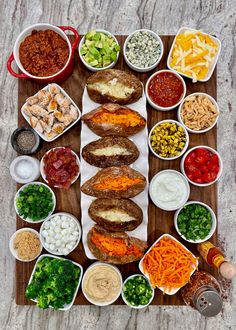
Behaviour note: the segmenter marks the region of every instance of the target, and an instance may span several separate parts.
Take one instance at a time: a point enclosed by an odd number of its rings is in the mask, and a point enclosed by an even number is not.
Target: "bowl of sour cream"
[[[176,210],[182,207],[187,201],[189,197],[190,193],[190,187],[188,182],[186,178],[179,172],[174,170],[168,169],[169,170],[164,170],[157,173],[152,179],[149,186],[149,194],[152,201],[159,208],[167,211],[171,211]]]

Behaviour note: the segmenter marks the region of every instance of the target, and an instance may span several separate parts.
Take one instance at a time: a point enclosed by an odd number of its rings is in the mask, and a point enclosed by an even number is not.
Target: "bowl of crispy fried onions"
[[[178,109],[178,119],[183,126],[191,133],[197,134],[206,132],[213,128],[216,124],[218,120],[220,112],[219,107],[215,99],[211,96],[205,93],[199,92],[188,95],[183,101],[182,101]]]

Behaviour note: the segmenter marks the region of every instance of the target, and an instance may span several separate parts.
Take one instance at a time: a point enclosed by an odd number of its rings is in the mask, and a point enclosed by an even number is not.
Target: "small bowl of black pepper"
[[[12,133],[11,139],[11,143],[14,150],[20,154],[27,155],[36,153],[40,148],[40,138],[38,134],[31,128],[22,127],[17,129]]]

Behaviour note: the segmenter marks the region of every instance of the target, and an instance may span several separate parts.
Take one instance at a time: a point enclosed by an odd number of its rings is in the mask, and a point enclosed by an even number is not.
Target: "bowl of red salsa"
[[[57,188],[69,189],[69,188],[78,178],[80,174],[80,165],[79,158],[75,152],[69,147],[55,147],[46,152],[46,153],[41,160],[40,166],[40,170],[42,178],[47,182],[49,186]]]
[[[222,173],[223,167],[222,159],[217,151],[212,148],[208,146],[199,146],[192,148],[186,152],[181,161],[180,167],[182,172],[190,183],[196,186],[204,187],[212,184],[216,182],[220,177]]]
[[[177,107],[183,100],[186,94],[186,85],[184,80],[178,73],[168,70],[160,70],[151,75],[147,82],[146,87],[146,96],[149,103],[153,108],[158,110],[165,111],[171,110]]]

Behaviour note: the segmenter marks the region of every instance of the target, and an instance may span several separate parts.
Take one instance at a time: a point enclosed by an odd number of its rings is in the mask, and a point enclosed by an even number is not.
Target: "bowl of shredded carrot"
[[[182,287],[189,282],[191,276],[198,267],[198,259],[182,244],[172,236],[168,234],[164,234],[155,242],[140,261],[139,266],[140,271],[149,279],[153,288],[158,288],[166,294],[173,295]]]

